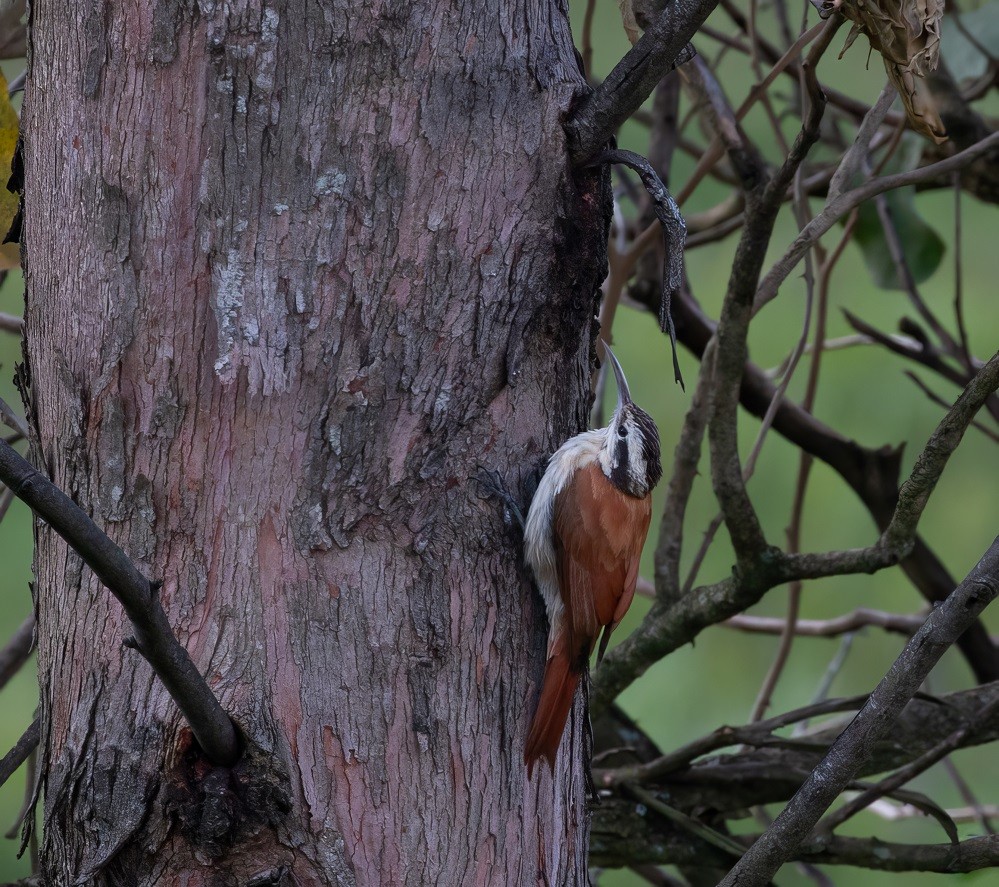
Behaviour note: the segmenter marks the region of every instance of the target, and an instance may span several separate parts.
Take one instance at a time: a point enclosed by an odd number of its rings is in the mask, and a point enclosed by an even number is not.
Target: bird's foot
[[[522,533],[525,529],[525,520],[522,512],[516,500],[507,488],[500,473],[494,469],[489,469],[480,465],[478,475],[476,479],[480,489],[480,498],[485,499],[495,498],[500,500],[504,505],[503,518],[505,524],[511,525],[515,522],[520,528]]]

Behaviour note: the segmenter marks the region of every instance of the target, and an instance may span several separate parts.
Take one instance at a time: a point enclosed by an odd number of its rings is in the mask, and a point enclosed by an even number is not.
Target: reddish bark
[[[395,5],[115,2],[78,7],[44,3],[33,8],[32,57],[25,103],[27,344],[37,456],[45,468],[150,575],[164,579],[163,602],[179,636],[245,734],[248,755],[233,772],[210,767],[198,754],[171,701],[139,656],[119,646],[128,626],[119,607],[56,535],[39,526],[36,567],[45,793],[43,871],[52,884],[470,884],[585,883],[587,832],[577,716],[559,758],[558,777],[527,780],[521,754],[544,663],[544,609],[525,581],[516,540],[470,483],[480,462],[498,468],[516,484],[586,419],[590,322],[603,263],[604,199],[598,175],[572,176],[560,121],[582,88],[565,11],[556,4],[415,2]]]

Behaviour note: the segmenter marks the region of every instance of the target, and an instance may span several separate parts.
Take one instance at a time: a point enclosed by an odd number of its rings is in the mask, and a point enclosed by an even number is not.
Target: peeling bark
[[[146,663],[119,643],[128,630],[122,610],[56,534],[39,524],[36,559],[44,798],[43,876],[52,884],[371,885],[585,883],[587,831],[578,710],[552,779],[526,780],[521,749],[543,669],[545,620],[520,564],[518,542],[471,482],[480,463],[498,468],[521,495],[548,452],[586,423],[592,316],[603,271],[608,202],[602,175],[571,173],[562,121],[582,90],[564,6],[504,0],[498,4],[405,3],[110,2],[34,7],[25,111],[26,377],[37,461],[149,575],[163,580],[162,602],[179,636],[242,731],[248,752],[232,771],[208,765]]]

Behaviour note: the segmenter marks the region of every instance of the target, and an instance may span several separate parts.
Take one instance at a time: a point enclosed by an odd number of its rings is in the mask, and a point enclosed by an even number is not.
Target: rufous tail
[[[532,776],[533,766],[538,759],[544,757],[552,770],[581,673],[571,669],[563,638],[561,643],[556,643],[553,653],[547,662],[539,701],[527,739],[524,757],[528,770],[528,779]]]

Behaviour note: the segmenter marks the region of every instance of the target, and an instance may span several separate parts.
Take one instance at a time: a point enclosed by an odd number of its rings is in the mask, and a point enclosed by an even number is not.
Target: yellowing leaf
[[[11,173],[11,164],[17,144],[19,131],[19,118],[9,99],[7,81],[0,71],[0,241],[7,234],[18,210],[20,196],[7,190],[6,185]],[[18,266],[18,260],[0,250],[0,270]],[[18,247],[14,243],[14,249],[15,253]]]
[[[622,17],[623,26],[632,45],[638,42],[641,36],[641,31],[637,22],[633,0],[618,0],[618,4]]]

